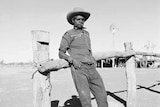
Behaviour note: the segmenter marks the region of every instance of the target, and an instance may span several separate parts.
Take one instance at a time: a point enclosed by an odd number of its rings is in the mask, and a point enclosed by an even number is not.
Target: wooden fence
[[[36,72],[35,70],[32,77],[33,79],[33,93],[34,99],[33,103],[34,107],[51,107],[50,97],[51,89],[50,77],[50,73],[42,74],[36,70]],[[33,49],[33,59],[34,63],[38,63],[49,60],[49,32],[39,30],[35,30],[31,32],[33,37],[32,41]]]
[[[93,55],[96,60],[101,60],[109,58],[118,57],[126,57],[126,71],[125,69],[127,84],[127,91],[126,106],[129,107],[136,107],[136,83],[135,66],[135,55],[140,55],[149,56],[160,57],[160,54],[154,53],[142,52],[134,51],[130,42],[126,43],[124,43],[125,51],[125,52],[116,51],[110,52],[106,52],[96,53]],[[40,67],[41,65],[47,67],[44,69],[47,69],[49,71],[57,71],[61,69],[69,67],[68,62],[62,59],[53,60],[49,60],[48,56],[46,60],[46,58],[43,59],[45,60],[39,60],[36,62],[36,66]],[[39,57],[45,57],[45,56],[48,52],[48,49],[44,48],[39,48],[38,50],[34,49],[34,57],[36,60],[41,58]],[[50,107],[49,95],[47,95],[46,99],[42,102],[38,101],[36,103],[36,100],[35,101],[34,103],[38,105],[37,103],[43,103],[47,104],[49,106],[33,106],[36,107]],[[45,36],[43,41],[41,37],[41,39],[38,43],[40,44],[34,44],[35,46],[39,45],[39,47],[44,46],[42,45],[48,46],[49,44],[49,42],[46,42],[46,39]],[[35,33],[33,33],[33,35],[37,35],[37,38],[42,35]],[[36,93],[37,94],[38,89],[37,91],[36,89],[34,93]],[[37,39],[33,41],[35,41],[37,42],[39,40]],[[40,81],[47,81],[44,79]],[[37,86],[37,84],[33,84],[36,86]],[[37,98],[38,95],[34,97]],[[36,77],[34,78],[38,78],[40,77]],[[44,88],[43,86],[40,87]],[[51,78],[47,79],[50,80],[50,79]],[[38,32],[40,31],[35,31]],[[41,56],[39,55],[42,54]],[[38,74],[41,75],[43,74]],[[43,94],[45,93],[40,93]],[[46,51],[47,53],[45,53]],[[38,51],[38,54],[37,53]],[[38,59],[37,57],[38,56]]]

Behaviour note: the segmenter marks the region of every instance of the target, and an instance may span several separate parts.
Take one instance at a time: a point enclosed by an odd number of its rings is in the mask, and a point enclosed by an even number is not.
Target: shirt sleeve
[[[68,32],[66,32],[63,36],[61,40],[60,46],[59,50],[63,51],[65,54],[66,52],[70,47],[70,44],[72,40],[72,39]]]

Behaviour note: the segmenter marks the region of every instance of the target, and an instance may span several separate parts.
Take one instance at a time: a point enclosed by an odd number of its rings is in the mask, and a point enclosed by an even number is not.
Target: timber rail
[[[102,52],[96,53],[93,55],[96,60],[96,61],[105,59],[109,58],[118,57],[125,57],[126,59],[125,65],[126,64],[125,68],[127,87],[127,92],[126,105],[124,106],[131,107],[136,107],[136,88],[137,90],[136,84],[135,65],[135,56],[138,55],[149,56],[160,57],[160,54],[154,53],[143,52],[135,51],[133,50],[131,42],[126,42],[128,43],[124,43],[125,51],[125,52],[116,51],[110,52]],[[38,67],[42,65],[46,67],[50,71],[57,71],[61,69],[69,67],[69,66],[68,62],[62,59],[50,60],[49,55],[49,32],[36,30],[34,31],[32,31],[33,39],[33,58],[34,62],[36,65]],[[50,93],[51,89],[50,78],[50,73],[46,74],[48,75],[43,75],[38,72],[37,71],[33,78],[34,82],[33,86],[34,92],[34,107],[51,107],[50,102]],[[42,85],[42,84],[46,84],[47,85]],[[44,90],[41,89],[46,89]]]

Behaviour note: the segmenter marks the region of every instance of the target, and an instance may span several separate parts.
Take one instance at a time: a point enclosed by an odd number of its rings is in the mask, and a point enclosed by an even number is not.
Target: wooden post
[[[135,61],[134,56],[129,56],[131,57],[127,58],[126,65],[126,71],[127,85],[127,91],[128,89],[127,94],[127,102],[126,100],[127,104],[127,107],[136,107],[136,81],[135,66]],[[131,52],[133,50],[131,42],[127,43],[124,43],[126,53],[127,52]]]
[[[33,81],[33,91],[34,97],[33,101],[34,107],[51,107],[50,95],[51,91],[50,77],[50,73],[46,74],[42,74],[37,71],[38,72],[34,72]],[[44,62],[45,61],[49,60],[49,32],[38,30],[33,30],[35,31],[31,31],[33,38],[32,42],[33,48],[33,59],[34,63]]]
[[[101,60],[101,68],[105,68],[103,66],[103,62],[105,61]]]
[[[111,58],[112,62],[112,68],[115,68],[115,58],[113,58],[115,57]]]

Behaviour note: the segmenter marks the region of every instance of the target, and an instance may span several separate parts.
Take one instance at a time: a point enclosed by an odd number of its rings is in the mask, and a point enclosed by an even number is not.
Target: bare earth
[[[31,78],[31,76],[34,70],[31,68],[0,68],[0,107],[33,107],[33,93],[32,88],[33,82]],[[136,71],[137,85],[141,86],[141,88],[137,90],[137,106],[135,107],[160,107],[160,85],[158,84],[160,81],[160,69],[136,69]],[[105,85],[106,91],[110,92],[109,93],[108,98],[109,103],[109,107],[124,107],[124,105],[123,105],[126,100],[126,87],[127,83],[126,82],[125,69],[123,68],[102,68],[104,69],[97,68],[98,71],[102,77]],[[57,101],[59,102],[58,106],[62,106],[65,107],[64,104],[67,100],[71,99],[74,94],[78,97],[78,95],[75,89],[71,75],[70,70],[71,69],[62,69],[64,70],[60,70],[57,72],[52,72],[51,75],[52,90],[51,99],[52,103],[56,102]],[[97,107],[94,99],[92,101],[93,107]],[[117,100],[114,98],[118,98]],[[52,107],[56,107],[54,106],[52,105]]]

